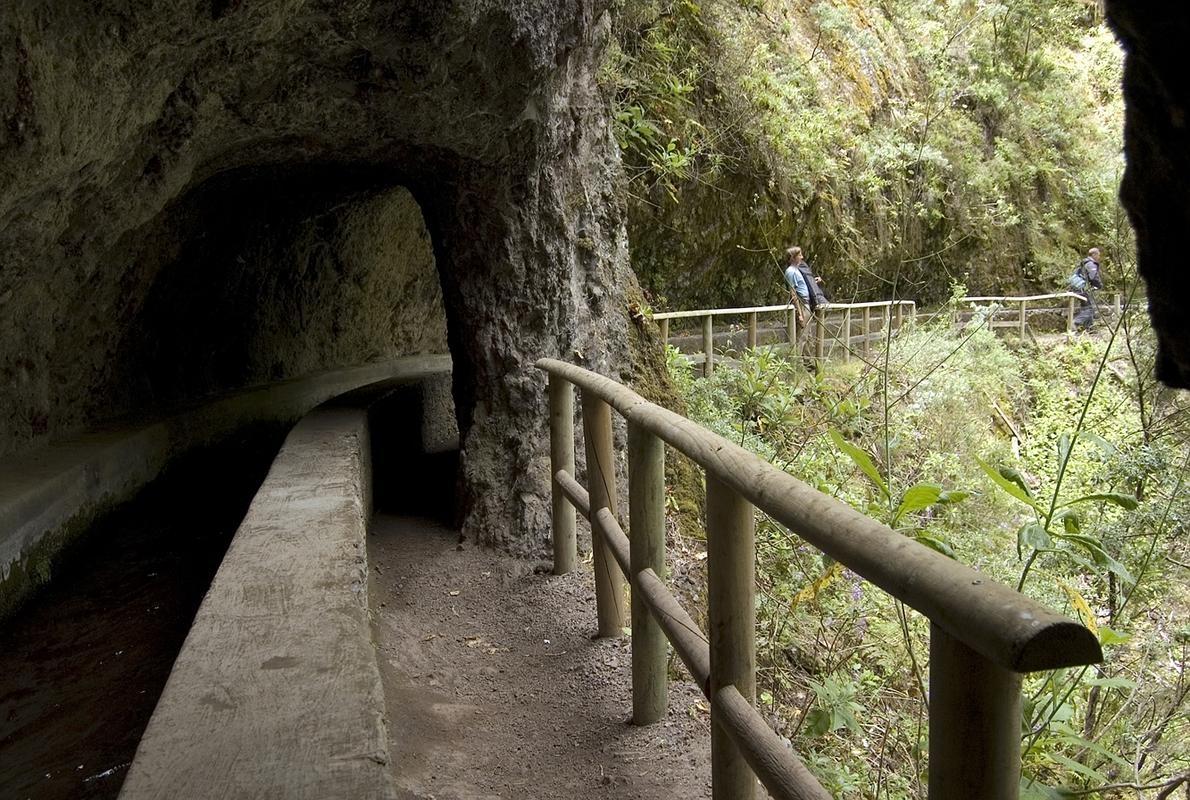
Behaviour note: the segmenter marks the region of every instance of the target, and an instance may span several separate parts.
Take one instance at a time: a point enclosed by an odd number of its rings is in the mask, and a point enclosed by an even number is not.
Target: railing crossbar
[[[1022,673],[1098,662],[1103,657],[1097,640],[1084,626],[1052,611],[967,566],[943,556],[800,481],[748,451],[704,429],[676,413],[650,403],[617,382],[562,361],[541,358],[537,366],[598,395],[631,422],[650,431],[740,493],[746,499],[823,552],[940,625],[954,637],[1001,666]]]
[[[758,508],[829,556],[929,618],[931,624],[930,719],[930,797],[964,796],[976,800],[1016,797],[1019,776],[1020,674],[1101,661],[1100,643],[1087,628],[934,551],[814,489],[748,451],[643,398],[617,382],[562,361],[541,358],[536,365],[551,376],[551,434],[573,437],[572,428],[560,420],[568,409],[566,392],[554,392],[554,381],[567,381],[581,390],[590,480],[599,484],[589,491],[571,475],[573,442],[550,446],[555,495],[584,513],[590,523],[595,559],[600,635],[619,635],[623,575],[632,589],[633,663],[633,720],[642,725],[663,718],[666,709],[665,642],[667,638],[711,702],[713,795],[724,800],[751,800],[757,776],[777,799],[825,800],[829,795],[755,709],[754,510]],[[656,574],[664,569],[664,442],[706,470],[709,634],[704,635]],[[631,541],[618,522],[610,414],[612,408],[628,421],[629,509],[634,535]],[[573,543],[555,544],[555,552],[567,552]],[[574,537],[565,524],[555,530]]]
[[[757,711],[734,686],[722,686],[712,697],[711,688],[710,646],[707,637],[651,568],[631,574],[629,561],[630,541],[619,523],[606,507],[596,511],[592,521],[631,581],[632,591],[638,592],[704,695],[718,709],[718,722],[739,748],[746,761],[772,796],[781,800],[829,800],[830,796],[799,758],[764,721]],[[553,477],[564,493],[581,510],[590,506],[587,491],[570,474],[560,471]]]

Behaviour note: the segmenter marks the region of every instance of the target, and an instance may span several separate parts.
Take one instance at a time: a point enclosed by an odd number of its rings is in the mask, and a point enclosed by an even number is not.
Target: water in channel
[[[0,798],[43,800],[116,797],[141,736],[200,603],[233,534],[280,443],[279,431],[259,431],[185,460],[126,505],[107,515],[55,565],[52,581],[7,620],[0,621]]]

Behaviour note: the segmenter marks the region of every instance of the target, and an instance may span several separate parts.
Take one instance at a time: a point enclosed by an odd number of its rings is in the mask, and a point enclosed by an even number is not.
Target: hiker
[[[795,351],[801,355],[806,368],[812,372],[816,370],[818,366],[812,354],[806,352],[814,340],[811,329],[816,322],[815,311],[826,304],[818,282],[815,278],[809,264],[804,261],[801,247],[793,246],[786,251],[787,263],[785,278],[791,289],[791,301],[796,304],[799,324],[797,341],[791,342]],[[810,310],[808,315],[803,309],[803,303],[805,309]]]
[[[825,293],[821,279],[815,275],[810,264],[804,260],[802,249],[796,246],[791,248],[789,252],[794,264],[800,272],[807,285],[809,298],[808,306],[812,314],[820,307],[824,307],[828,304],[829,300]]]
[[[1100,252],[1098,248],[1091,248],[1069,280],[1069,289],[1083,296],[1080,307],[1074,318],[1075,330],[1089,331],[1096,314],[1095,290],[1103,288],[1100,272]]]
[[[810,294],[804,277],[797,267],[797,261],[800,256],[800,248],[792,247],[786,251],[787,263],[784,273],[785,280],[790,290],[790,304],[794,306],[799,324],[804,326],[806,321],[805,308],[809,307],[810,299]]]

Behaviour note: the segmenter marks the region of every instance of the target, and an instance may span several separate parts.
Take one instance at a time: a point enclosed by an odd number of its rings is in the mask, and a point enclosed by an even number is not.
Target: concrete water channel
[[[53,579],[0,628],[0,797],[47,800],[115,797],[199,605],[231,539],[283,436],[283,429],[273,425],[187,459],[129,503],[99,521],[84,540],[66,554]]]
[[[432,454],[415,455],[426,434],[421,406],[426,396],[445,398],[446,408],[435,410],[436,426],[453,428],[453,410],[449,404],[449,358],[410,358],[382,366],[328,373],[219,400],[166,421],[103,432],[101,446],[71,443],[0,464],[0,534],[6,551],[60,541],[46,519],[65,527],[88,519],[86,531],[52,556],[53,580],[24,594],[14,612],[0,622],[0,798],[116,798],[127,777],[134,755],[213,579],[294,419],[329,397],[346,393],[364,407],[384,396],[388,405],[369,428],[385,444],[373,469],[413,468],[412,479],[386,482],[402,489],[381,498],[418,513],[441,506],[453,485],[455,438],[432,431],[442,445]],[[20,560],[13,560],[4,577],[23,577]],[[271,568],[267,563],[236,565],[251,572]],[[169,430],[171,436],[145,435],[145,431]]]

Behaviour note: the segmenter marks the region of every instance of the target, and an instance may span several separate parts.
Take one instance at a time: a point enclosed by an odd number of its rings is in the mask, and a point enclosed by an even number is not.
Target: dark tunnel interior
[[[216,393],[284,380],[322,370],[372,363],[404,355],[446,351],[445,315],[430,239],[417,202],[384,171],[312,165],[305,168],[244,168],[219,174],[182,196],[128,244],[135,256],[121,283],[124,308],[114,330],[100,331],[101,320],[93,319],[97,336],[115,336],[113,358],[103,364],[105,389],[92,395],[89,418],[160,413]],[[83,292],[75,318],[79,325],[96,313]]]

